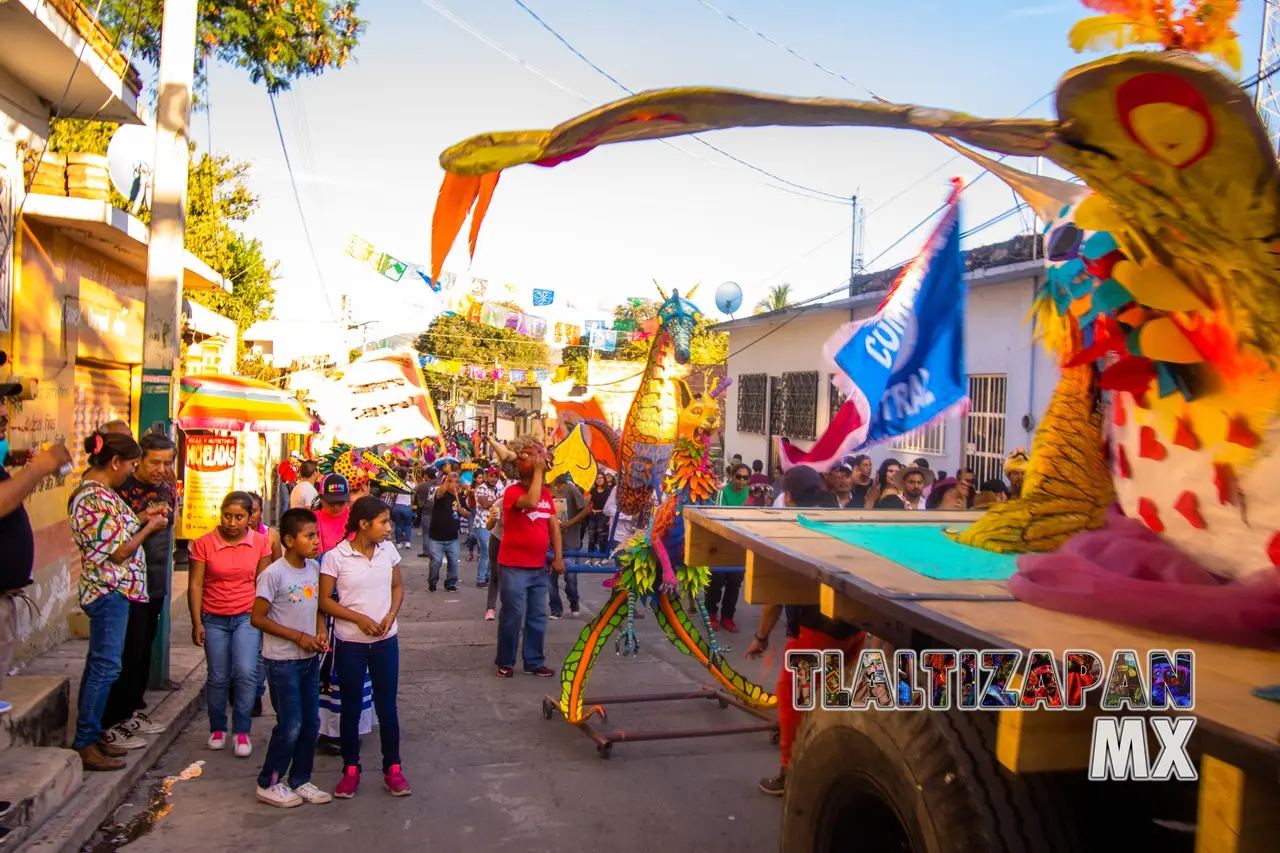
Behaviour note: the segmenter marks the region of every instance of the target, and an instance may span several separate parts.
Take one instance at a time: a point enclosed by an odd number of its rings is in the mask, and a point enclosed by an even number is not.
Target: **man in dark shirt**
[[[34,564],[34,535],[23,501],[33,493],[42,480],[57,473],[71,462],[70,453],[62,442],[34,455],[23,452],[10,453],[8,442],[8,408],[0,397],[0,544],[0,618],[0,687],[11,664],[16,637],[18,598],[24,596],[23,590],[33,582],[32,575]],[[4,464],[25,464],[13,477],[3,468]],[[0,700],[0,714],[9,711],[9,704]]]
[[[116,490],[138,515],[155,505],[168,506],[168,525],[166,529],[149,537],[142,546],[147,568],[148,602],[131,602],[119,675],[110,692],[102,719],[105,739],[120,747],[137,743],[140,735],[161,733],[165,728],[153,722],[146,715],[145,691],[149,679],[153,649],[161,616],[168,602],[170,583],[170,563],[177,498],[174,468],[176,446],[165,434],[148,432],[139,442],[143,455],[133,474]]]
[[[769,635],[785,611],[788,640],[782,656],[790,649],[841,649],[848,655],[861,649],[865,635],[858,626],[824,616],[817,605],[786,606],[768,605],[762,609],[760,625],[746,653],[747,657],[758,658],[769,648]],[[781,770],[776,776],[762,780],[759,784],[760,791],[770,795],[779,796],[784,795],[791,748],[800,724],[800,713],[795,707],[792,674],[782,666],[776,691],[778,708],[781,757]],[[804,466],[795,466],[784,476],[785,506],[810,508],[831,507],[834,501],[831,495],[822,490],[822,478],[814,469]]]
[[[414,495],[414,506],[418,516],[423,542],[423,551],[417,556],[428,558],[429,531],[434,502],[434,494],[437,485],[433,468],[425,469],[420,482],[416,485]]]
[[[561,531],[562,549],[567,552],[583,550],[583,534],[587,518],[590,514],[591,504],[567,472],[559,476],[553,486],[553,495]],[[578,615],[580,608],[577,572],[565,572],[564,577],[565,593],[569,600],[571,615]],[[560,595],[560,579],[552,576],[549,593],[550,619],[560,619],[563,614],[563,601]]]

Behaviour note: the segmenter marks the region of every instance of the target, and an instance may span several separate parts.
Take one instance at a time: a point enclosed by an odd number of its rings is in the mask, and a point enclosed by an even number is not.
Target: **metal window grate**
[[[969,380],[969,410],[965,420],[965,465],[974,470],[979,484],[990,479],[1003,478],[1005,453],[1005,434],[1007,418],[1007,375],[970,375]]]
[[[766,423],[766,406],[768,379],[767,374],[749,374],[739,377],[737,403],[737,428],[739,433],[749,433],[764,434]]]
[[[808,440],[815,439],[817,435],[817,415],[819,380],[819,372],[806,372],[784,373],[779,384],[781,409],[779,421],[775,434],[791,438]]]
[[[847,399],[847,395],[837,386],[834,374],[828,374],[829,390],[829,408],[828,423],[834,420],[840,408]]]
[[[934,423],[923,426],[904,434],[890,443],[895,450],[911,453],[935,455],[945,455],[945,421],[940,420]]]

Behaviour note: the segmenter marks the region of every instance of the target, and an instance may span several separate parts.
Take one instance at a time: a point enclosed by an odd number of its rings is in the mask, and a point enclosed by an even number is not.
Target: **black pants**
[[[502,573],[498,558],[498,554],[501,544],[501,540],[491,535],[489,542],[488,556],[489,568],[489,577],[487,593],[487,610],[496,610],[500,589]]]
[[[733,620],[736,610],[740,588],[745,577],[745,571],[738,572],[712,572],[706,596],[706,605],[709,615]]]
[[[102,727],[104,731],[131,718],[134,713],[145,708],[145,692],[149,680],[152,654],[160,617],[166,605],[167,597],[161,596],[145,603],[130,602],[124,647],[121,657],[121,671],[109,694],[107,704],[102,719]]]

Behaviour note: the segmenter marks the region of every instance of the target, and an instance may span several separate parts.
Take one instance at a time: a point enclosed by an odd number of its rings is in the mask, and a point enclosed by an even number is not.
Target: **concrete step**
[[[12,746],[0,751],[0,808],[8,807],[0,815],[0,850],[14,850],[64,804],[81,787],[83,775],[81,760],[76,753],[68,749],[49,747]]]
[[[68,744],[68,726],[70,714],[70,681],[67,677],[32,675],[19,675],[5,677],[0,697],[13,706],[8,713],[0,716],[0,756],[4,750],[15,747],[61,747]]]

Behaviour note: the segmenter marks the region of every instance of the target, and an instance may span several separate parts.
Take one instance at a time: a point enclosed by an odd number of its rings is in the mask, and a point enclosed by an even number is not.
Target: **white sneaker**
[[[292,793],[299,797],[307,803],[314,804],[323,804],[331,802],[333,798],[330,794],[323,791],[309,782],[294,789]]]
[[[256,795],[259,800],[270,805],[281,808],[289,808],[301,806],[304,801],[301,797],[291,790],[283,783],[278,783],[268,788],[257,787]]]
[[[147,741],[137,736],[122,723],[103,733],[103,740],[106,744],[129,750],[143,749],[148,745]]]
[[[248,734],[237,734],[235,738],[234,752],[237,757],[249,757],[252,753],[252,745]]]
[[[212,733],[207,741],[207,745],[210,750],[223,750],[226,744],[226,732],[218,731]]]
[[[485,614],[484,621],[495,621],[496,615],[494,609],[488,609]]]
[[[133,733],[143,735],[153,735],[160,734],[166,731],[166,726],[152,721],[144,712],[137,712],[130,720],[123,724],[126,727]]]

